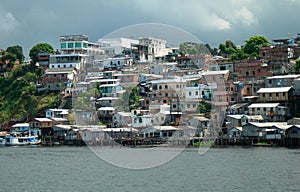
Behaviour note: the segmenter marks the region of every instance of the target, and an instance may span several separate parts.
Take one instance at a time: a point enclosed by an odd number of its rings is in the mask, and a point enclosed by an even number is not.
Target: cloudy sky
[[[201,41],[215,47],[229,39],[236,44],[243,44],[245,40],[255,35],[264,35],[270,40],[280,38],[295,37],[300,30],[300,1],[296,0],[181,0],[110,0],[54,0],[48,1],[44,0],[28,0],[24,1],[16,0],[0,0],[0,48],[5,49],[9,46],[16,45],[22,45],[26,58],[31,47],[40,42],[47,42],[57,49],[60,35],[77,34],[84,34],[88,35],[91,42],[96,42],[101,38],[121,28],[144,23],[156,23],[174,26],[188,32],[196,37]]]

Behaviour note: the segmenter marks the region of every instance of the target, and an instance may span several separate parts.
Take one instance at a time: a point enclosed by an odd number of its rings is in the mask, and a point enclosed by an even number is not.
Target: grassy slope
[[[36,87],[35,82],[37,82],[38,78],[36,74],[31,72],[27,66],[21,66],[9,73],[8,77],[0,77],[0,126],[7,125],[10,121],[17,122],[25,122],[41,114],[44,114],[44,110],[48,108],[53,108],[58,106],[60,102],[60,98],[59,95],[51,93],[36,93]]]

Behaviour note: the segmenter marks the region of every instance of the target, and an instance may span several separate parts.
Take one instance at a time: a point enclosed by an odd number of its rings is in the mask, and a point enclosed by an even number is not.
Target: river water
[[[176,157],[170,161],[160,166],[148,169],[136,170],[127,169],[114,166],[102,160],[87,147],[0,147],[0,169],[1,173],[0,184],[0,191],[25,191],[32,192],[39,191],[43,192],[52,191],[136,191],[235,191],[300,191],[300,149],[274,148],[244,148],[240,147],[220,148],[212,148],[203,154],[199,154],[197,149],[186,149]]]

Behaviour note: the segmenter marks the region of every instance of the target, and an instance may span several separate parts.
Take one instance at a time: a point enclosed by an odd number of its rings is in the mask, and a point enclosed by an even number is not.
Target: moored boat
[[[12,134],[5,137],[5,144],[6,146],[10,146],[27,145],[36,145],[41,143],[40,139],[38,139],[38,136],[19,136],[15,134]]]
[[[0,146],[4,145],[5,143],[5,139],[0,137]]]

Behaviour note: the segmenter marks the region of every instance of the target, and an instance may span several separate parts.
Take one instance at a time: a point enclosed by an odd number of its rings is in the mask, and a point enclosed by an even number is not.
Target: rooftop
[[[248,108],[254,108],[263,107],[267,108],[276,107],[280,105],[280,103],[255,103],[251,104]]]
[[[29,123],[18,123],[12,126],[13,127],[15,128],[16,127],[29,127]]]
[[[274,76],[265,78],[269,80],[270,79],[278,79],[293,78],[299,78],[300,76],[300,75],[281,75],[277,76]]]
[[[292,88],[290,87],[279,87],[277,88],[261,88],[256,92],[259,93],[276,93],[283,92],[287,92]]]

